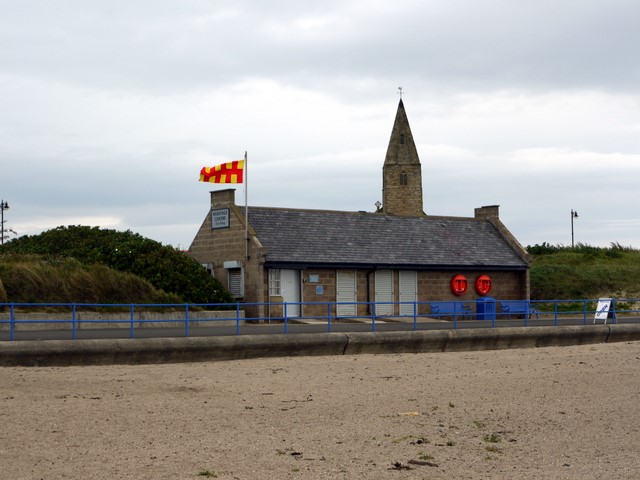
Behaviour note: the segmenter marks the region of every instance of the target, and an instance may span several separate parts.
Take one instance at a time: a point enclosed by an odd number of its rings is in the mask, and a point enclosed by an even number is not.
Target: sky
[[[422,165],[424,209],[428,215],[472,217],[477,206],[500,205],[500,219],[524,246],[538,244],[571,245],[571,210],[579,212],[573,223],[575,243],[606,247],[613,243],[640,248],[640,4],[637,0],[339,0],[307,1],[279,0],[0,0],[0,198],[8,203],[4,227],[29,236],[62,225],[87,225],[133,232],[187,250],[209,210],[211,190],[235,187],[237,204],[244,204],[244,185],[216,185],[198,182],[200,168],[248,156],[248,204],[258,206],[374,211],[376,202],[382,200],[382,167],[402,87],[402,96]]]

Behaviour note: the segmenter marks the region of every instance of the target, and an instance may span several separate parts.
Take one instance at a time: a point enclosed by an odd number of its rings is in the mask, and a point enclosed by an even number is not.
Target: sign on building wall
[[[211,211],[211,221],[212,229],[229,228],[230,224],[230,212],[229,208],[223,208],[221,209],[216,209]]]

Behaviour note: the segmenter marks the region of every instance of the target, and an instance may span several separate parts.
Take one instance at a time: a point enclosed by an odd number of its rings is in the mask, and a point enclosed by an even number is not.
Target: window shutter
[[[243,279],[242,268],[234,268],[232,269],[228,269],[228,289],[231,294],[236,298],[244,296],[244,288]]]

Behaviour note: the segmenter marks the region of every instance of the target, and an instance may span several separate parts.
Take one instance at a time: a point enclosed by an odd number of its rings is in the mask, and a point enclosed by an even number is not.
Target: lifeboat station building
[[[225,285],[238,301],[246,303],[248,316],[282,318],[286,302],[286,317],[324,316],[347,317],[370,315],[373,302],[376,315],[426,315],[431,313],[427,301],[459,301],[470,304],[485,296],[505,300],[529,300],[529,255],[500,220],[498,205],[475,208],[474,217],[427,216],[423,210],[421,165],[402,100],[400,100],[383,167],[383,200],[375,212],[355,212],[248,206],[248,216],[243,206],[236,205],[234,188],[211,192],[209,211],[187,252]]]

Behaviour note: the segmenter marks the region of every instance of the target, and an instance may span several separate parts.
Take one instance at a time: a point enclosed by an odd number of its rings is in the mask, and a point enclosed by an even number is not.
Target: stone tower
[[[400,99],[395,120],[390,139],[383,168],[383,204],[381,209],[382,213],[409,216],[424,216],[423,203],[421,165],[407,117],[402,99]]]

